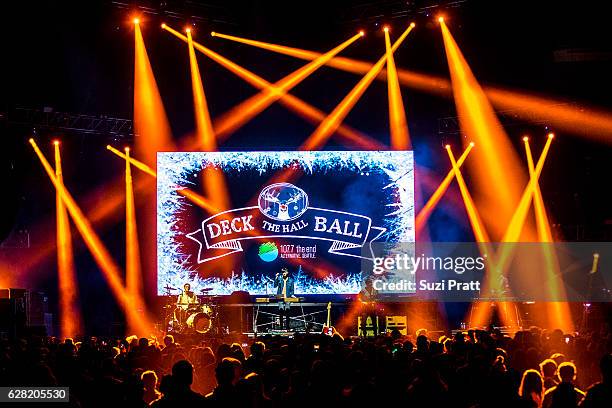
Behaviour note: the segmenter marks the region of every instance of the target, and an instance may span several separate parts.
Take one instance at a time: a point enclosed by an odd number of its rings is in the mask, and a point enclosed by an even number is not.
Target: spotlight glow
[[[525,142],[529,141],[529,137],[527,136],[525,136],[521,139]]]
[[[133,21],[133,23],[137,25],[138,24],[140,23],[140,19],[138,18],[134,18]]]

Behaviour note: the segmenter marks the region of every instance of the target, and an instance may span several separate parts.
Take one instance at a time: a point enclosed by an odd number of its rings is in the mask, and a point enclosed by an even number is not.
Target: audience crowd
[[[346,405],[375,407],[390,403],[398,406],[439,407],[611,407],[612,402],[612,336],[607,329],[580,335],[565,335],[559,330],[547,331],[535,327],[508,337],[497,330],[460,332],[450,336],[434,337],[421,328],[414,336],[403,336],[396,331],[373,339],[343,338],[339,335],[297,335],[293,338],[269,337],[231,344],[208,342],[195,345],[182,345],[170,335],[161,340],[131,337],[113,341],[93,337],[61,340],[51,337],[33,337],[0,341],[0,386],[70,386],[70,403],[61,406],[88,407],[305,407]]]

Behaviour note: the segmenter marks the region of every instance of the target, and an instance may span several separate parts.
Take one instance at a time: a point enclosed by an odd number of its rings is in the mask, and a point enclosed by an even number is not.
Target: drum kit
[[[220,330],[218,315],[218,306],[217,297],[208,294],[213,288],[205,288],[200,291],[204,294],[197,297],[201,303],[195,304],[177,304],[175,291],[179,290],[168,285],[165,288],[168,301],[164,307],[164,325],[167,333],[193,334],[214,334]]]

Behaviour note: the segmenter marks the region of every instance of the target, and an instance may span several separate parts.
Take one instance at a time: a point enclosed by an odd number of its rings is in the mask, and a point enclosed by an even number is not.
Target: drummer
[[[177,307],[182,308],[180,309],[186,310],[192,305],[196,305],[200,303],[197,297],[194,292],[190,290],[190,284],[185,282],[183,292],[178,296],[177,303]]]

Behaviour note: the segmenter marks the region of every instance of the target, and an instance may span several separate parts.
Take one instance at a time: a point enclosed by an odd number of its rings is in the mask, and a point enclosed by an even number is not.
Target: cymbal
[[[208,292],[213,290],[214,289],[210,287],[208,288],[204,288],[199,291],[203,292]]]
[[[178,290],[177,288],[171,287],[167,285],[162,289],[171,290]]]

